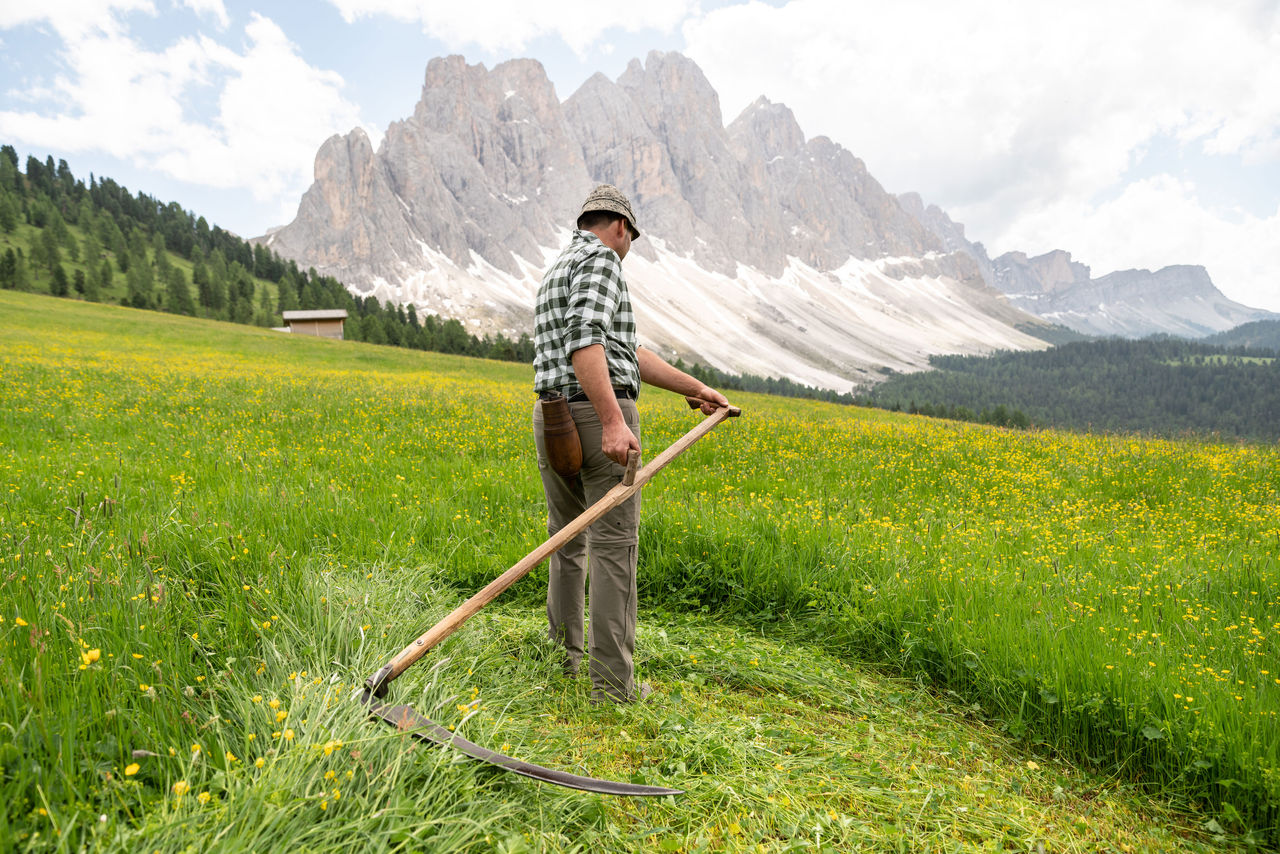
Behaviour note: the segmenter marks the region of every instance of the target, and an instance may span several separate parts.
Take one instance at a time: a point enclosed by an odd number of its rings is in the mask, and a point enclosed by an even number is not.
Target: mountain
[[[887,372],[924,369],[931,354],[1043,348],[1046,343],[1027,332],[1047,325],[1010,304],[987,280],[972,253],[949,246],[872,177],[859,159],[826,137],[806,138],[789,109],[761,98],[726,127],[717,95],[696,64],[679,54],[653,52],[644,63],[634,59],[615,82],[597,73],[562,103],[536,60],[512,60],[489,70],[455,56],[431,60],[414,114],[391,125],[377,151],[361,129],[326,141],[316,156],[315,182],[303,197],[295,221],[257,240],[304,268],[342,279],[354,293],[464,319],[473,330],[516,337],[531,328],[532,300],[542,272],[567,240],[580,204],[594,182],[613,182],[632,198],[643,234],[625,263],[643,342],[666,355],[732,372],[779,376],[842,392],[870,384]]]
[[[1138,338],[1160,333],[1195,339],[1227,330],[1245,323],[1278,318],[1277,314],[1239,304],[1227,298],[1212,282],[1205,268],[1198,266],[1168,266],[1157,271],[1139,270],[1117,271],[1095,279],[1088,266],[1072,260],[1070,252],[1055,250],[1033,258],[1015,250],[990,259],[983,245],[966,240],[963,226],[952,221],[938,206],[925,206],[917,193],[899,195],[899,201],[950,251],[965,252],[975,261],[986,282],[1007,296],[1012,304],[1040,318],[1087,335]]]
[[[1009,253],[994,259],[995,285],[1018,306],[1045,319],[1091,335],[1139,338],[1155,334],[1168,334],[1188,338],[1200,338],[1250,322],[1272,318],[1277,315],[1234,302],[1219,291],[1203,266],[1175,265],[1156,270],[1121,270],[1093,279],[1087,266],[1071,261],[1069,252],[1055,251],[1032,259],[1021,253]]]

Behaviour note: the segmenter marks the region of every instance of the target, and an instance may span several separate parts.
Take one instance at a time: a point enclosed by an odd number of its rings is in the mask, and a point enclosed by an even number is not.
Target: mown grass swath
[[[0,682],[0,795],[6,802],[0,836],[16,843],[178,847],[197,833],[241,847],[286,836],[305,848],[356,844],[484,851],[522,821],[552,834],[525,843],[569,849],[579,830],[600,845],[673,840],[671,850],[749,846],[747,812],[695,833],[681,808],[547,800],[430,751],[406,757],[399,739],[362,723],[351,694],[394,650],[542,541],[542,499],[530,459],[527,367],[292,337],[202,321],[0,293]],[[523,617],[498,608],[396,689],[442,723],[469,727],[472,739],[537,752],[554,744],[571,768],[689,784],[700,809],[738,808],[744,783],[763,788],[753,805],[759,843],[778,846],[821,819],[826,840],[877,839],[886,827],[855,819],[871,784],[852,770],[798,798],[767,783],[793,754],[751,754],[773,728],[747,734],[748,747],[711,736],[691,702],[715,704],[726,690],[770,698],[772,681],[792,673],[787,692],[857,722],[862,701],[831,693],[829,655],[854,656],[948,689],[1014,734],[1208,812],[1215,827],[1276,842],[1280,786],[1280,600],[1280,454],[1275,447],[1011,432],[813,402],[744,397],[746,416],[691,450],[645,490],[641,601],[758,626],[775,639],[767,652],[701,654],[665,631],[645,638],[652,677],[693,678],[679,716],[634,718],[648,751],[621,738],[588,746],[556,740],[559,726],[587,732],[601,723],[576,717],[581,685],[540,690],[553,666],[536,617],[546,570],[538,570],[504,597]],[[686,432],[692,417],[679,402],[644,395],[645,443],[652,453]],[[904,825],[956,840],[984,819],[945,825],[935,802],[904,808]],[[554,823],[576,831],[552,839]]]

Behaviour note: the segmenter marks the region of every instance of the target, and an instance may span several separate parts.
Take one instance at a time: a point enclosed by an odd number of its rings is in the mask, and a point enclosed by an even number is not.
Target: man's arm
[[[717,408],[728,406],[728,401],[723,395],[686,373],[672,366],[646,347],[638,347],[636,352],[639,364],[641,380],[645,383],[683,395],[692,403],[696,402],[704,414],[709,415],[714,413]]]
[[[602,449],[605,455],[621,465],[626,465],[629,450],[641,450],[639,441],[626,424],[612,386],[603,345],[593,344],[575,351],[570,355],[577,380],[587,395],[595,410],[603,428]]]

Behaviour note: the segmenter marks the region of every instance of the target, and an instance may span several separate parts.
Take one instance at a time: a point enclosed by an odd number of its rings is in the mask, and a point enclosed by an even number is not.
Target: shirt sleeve
[[[585,257],[571,278],[568,296],[568,306],[565,315],[564,345],[565,353],[571,357],[574,352],[597,343],[604,345],[621,297],[623,280],[617,253],[602,246]]]

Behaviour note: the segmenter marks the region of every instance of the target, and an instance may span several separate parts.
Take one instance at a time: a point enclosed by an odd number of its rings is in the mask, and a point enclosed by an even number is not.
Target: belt
[[[613,390],[616,398],[620,399],[635,400],[637,396],[634,390],[627,388],[619,388],[615,387]],[[585,402],[590,399],[585,391],[581,391],[568,398],[568,402],[572,403],[577,402]]]
[[[636,392],[632,389],[615,387],[613,390],[616,398],[621,399],[635,400],[637,396]],[[580,391],[567,398],[567,402],[571,403],[588,401],[589,397],[585,391]],[[543,399],[557,392],[543,392],[539,396]]]

